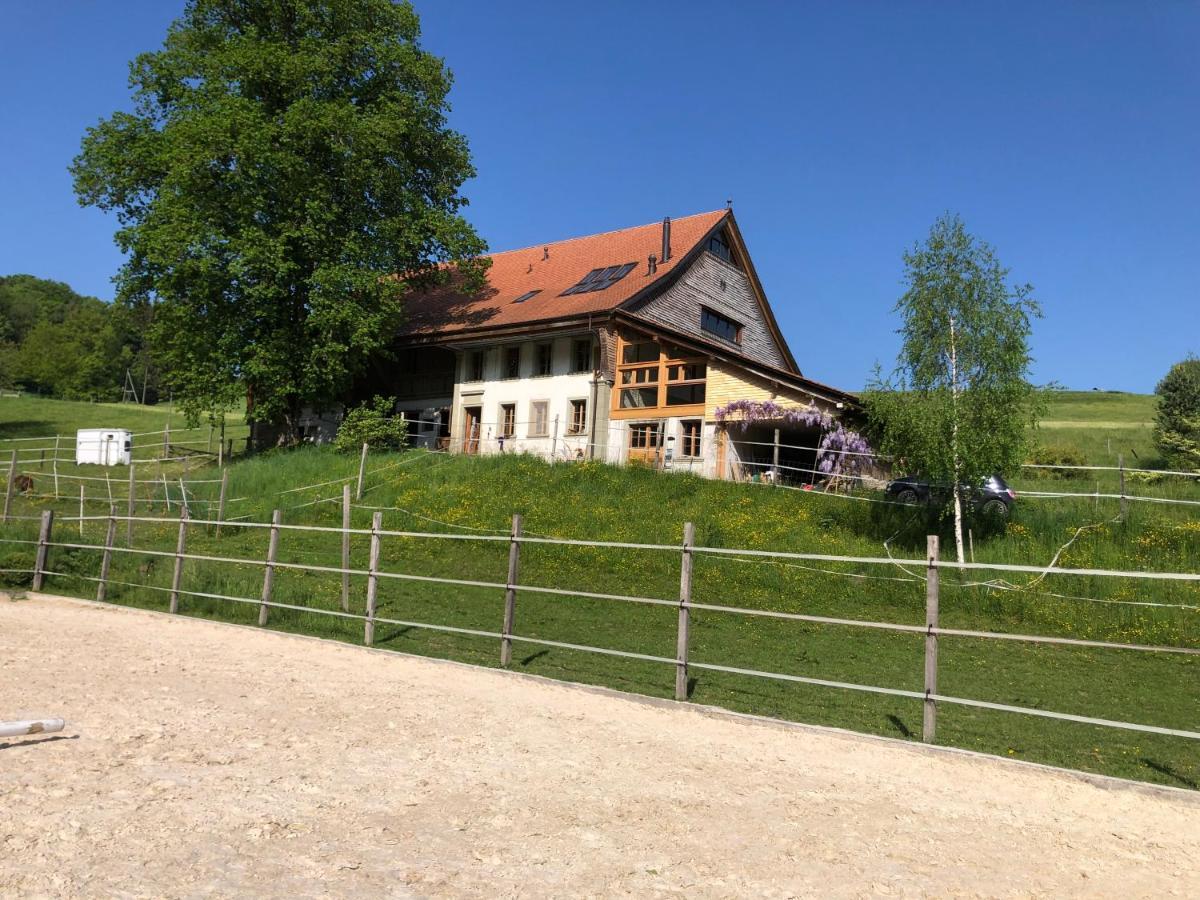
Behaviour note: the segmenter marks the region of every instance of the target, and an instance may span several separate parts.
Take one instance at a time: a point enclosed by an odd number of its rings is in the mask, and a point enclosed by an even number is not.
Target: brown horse
[[[31,476],[23,474],[17,474],[13,480],[14,488],[24,494],[32,494],[34,489],[34,483]]]

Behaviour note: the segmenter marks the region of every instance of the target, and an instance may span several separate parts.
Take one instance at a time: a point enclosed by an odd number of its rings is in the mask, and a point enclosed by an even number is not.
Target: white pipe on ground
[[[65,723],[62,718],[41,719],[7,722],[0,722],[0,738],[62,731]]]

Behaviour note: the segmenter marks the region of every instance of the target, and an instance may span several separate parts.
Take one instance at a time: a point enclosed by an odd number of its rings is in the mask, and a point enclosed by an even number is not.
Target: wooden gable
[[[637,318],[718,346],[726,351],[778,369],[789,370],[788,356],[766,322],[747,275],[741,270],[706,251],[698,257],[674,284],[631,313]],[[732,340],[701,328],[705,309],[722,320],[737,323],[737,338]]]
[[[696,339],[752,362],[799,375],[800,371],[775,320],[731,213],[697,245],[677,276],[661,289],[635,299],[624,308],[635,318]]]

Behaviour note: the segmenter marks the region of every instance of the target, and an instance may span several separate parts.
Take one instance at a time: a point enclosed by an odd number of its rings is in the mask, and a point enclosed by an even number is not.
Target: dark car
[[[993,475],[976,488],[966,485],[962,485],[962,493],[968,505],[986,515],[1007,519],[1016,497],[1015,493],[999,475]],[[890,481],[885,490],[886,495],[898,502],[908,505],[918,505],[944,502],[951,492],[948,485],[932,485],[927,481],[915,476],[909,476]]]

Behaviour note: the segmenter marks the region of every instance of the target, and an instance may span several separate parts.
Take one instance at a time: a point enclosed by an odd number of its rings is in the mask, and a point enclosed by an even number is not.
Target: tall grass
[[[523,513],[526,533],[569,538],[678,545],[684,521],[694,521],[701,546],[787,550],[857,556],[923,556],[926,533],[947,528],[919,511],[854,499],[585,463],[548,465],[528,457],[450,457],[412,452],[375,456],[354,528],[367,528],[374,507],[383,507],[385,528],[447,534],[506,535],[514,512]],[[1200,666],[1186,657],[948,638],[941,642],[940,688],[947,694],[1180,728],[1200,730]],[[979,585],[991,577],[943,572],[942,619],[947,626],[1170,645],[1200,646],[1200,610],[1200,588],[1194,585],[1052,575]],[[1059,566],[1194,571],[1200,556],[1200,523],[1190,507],[1133,506],[1122,522],[1115,501],[1018,501],[1014,519],[1001,529],[973,529],[976,560],[1047,565],[1057,553]],[[864,684],[921,689],[921,637],[696,611],[691,656],[700,661]],[[815,564],[697,555],[693,598],[698,602],[913,624],[924,622],[924,583],[901,569],[834,563]],[[1186,741],[978,710],[950,708],[941,711],[938,740],[955,745],[1090,770],[1194,787],[1200,780],[1197,746]],[[736,709],[902,737],[920,733],[920,703],[719,673],[697,672],[691,699]],[[288,524],[338,524],[337,499],[340,485],[283,493],[301,485],[353,476],[358,459],[311,447],[260,455],[230,467],[230,514],[263,523],[280,507]],[[673,609],[524,591],[517,603],[517,633],[524,636],[671,657],[676,636]],[[679,584],[679,552],[528,544],[522,548],[522,584],[674,600]],[[497,631],[502,617],[503,589],[383,580],[378,615],[392,619]],[[386,571],[503,583],[507,564],[507,542],[386,538],[381,562]],[[663,696],[673,692],[673,673],[667,666],[518,643],[513,662],[519,670]],[[210,528],[192,527],[189,551],[252,560],[244,565],[188,562],[183,583],[186,590],[258,599],[267,540],[266,529],[227,527],[219,541]],[[380,625],[376,643],[398,650],[496,665],[499,641],[439,633],[415,627]],[[114,560],[110,601],[164,609],[171,561],[119,553]],[[339,609],[341,578],[336,574],[278,570],[275,598],[320,610]],[[94,594],[97,552],[54,548],[48,590],[86,596]],[[335,533],[283,532],[280,560],[337,567],[340,541]],[[362,623],[312,613],[274,610],[271,627],[361,642]],[[255,605],[184,596],[183,613],[252,624]],[[173,550],[177,529],[171,524],[138,524],[134,547]],[[4,543],[0,568],[29,568],[31,545]],[[23,519],[4,529],[4,540],[32,540],[36,523]],[[352,577],[351,609],[364,612],[365,578]],[[352,539],[352,566],[366,568],[367,538]],[[78,525],[60,521],[55,539],[78,541]],[[83,540],[101,542],[105,523],[87,522]],[[213,499],[216,485],[196,485],[195,499]],[[16,512],[33,516],[42,504],[19,500]],[[1124,601],[1159,602],[1170,606],[1131,606]],[[63,501],[59,514],[72,514],[75,504]]]

